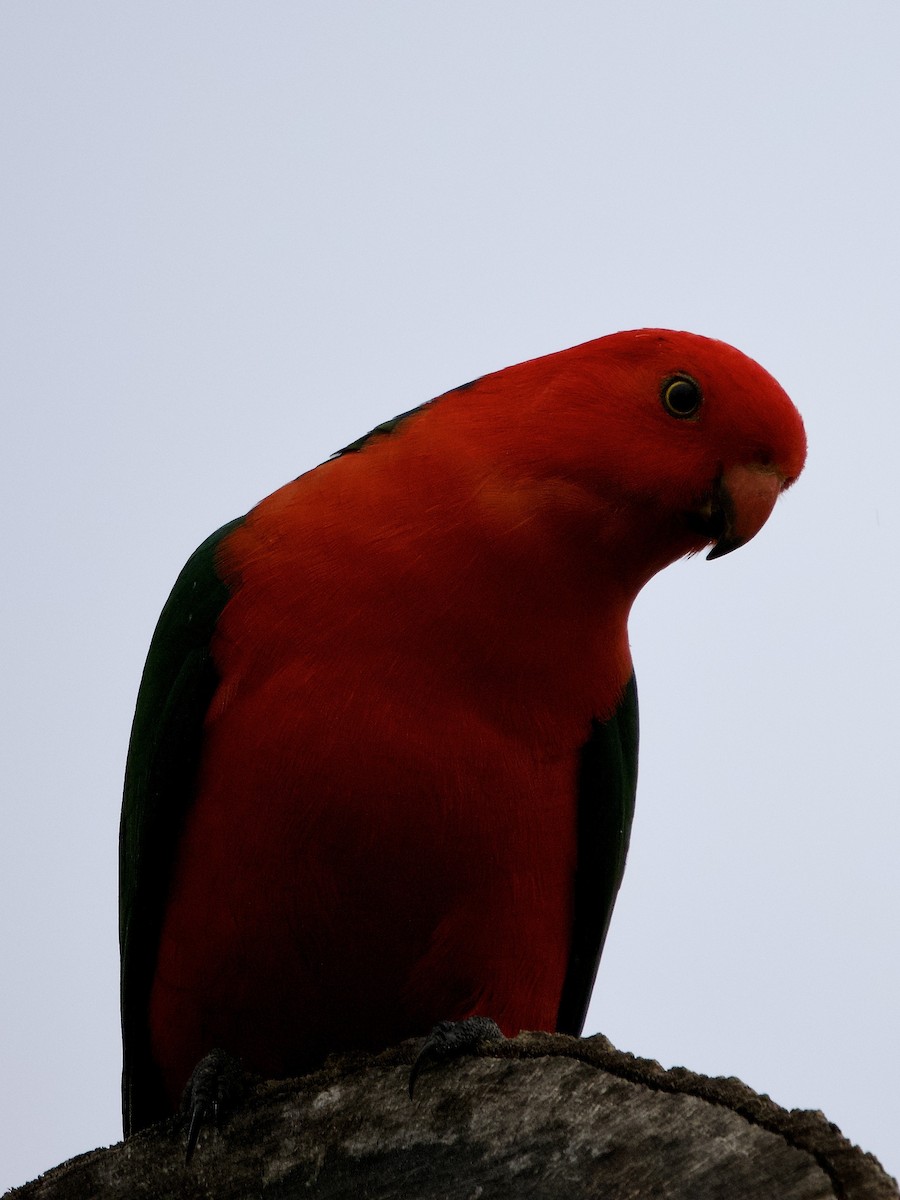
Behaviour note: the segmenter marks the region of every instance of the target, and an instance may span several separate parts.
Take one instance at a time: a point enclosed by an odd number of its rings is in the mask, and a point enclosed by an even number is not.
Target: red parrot
[[[207,538],[180,574],[154,634],[140,688],[128,756],[122,819],[120,913],[125,1131],[129,1135],[174,1111],[197,1060],[221,1046],[264,1077],[287,1077],[315,1067],[332,1050],[379,1047],[479,1013],[493,1017],[507,1036],[527,1028],[580,1034],[625,860],[633,811],[637,762],[637,700],[627,632],[628,613],[641,587],[666,564],[711,545],[713,559],[752,539],[804,465],[806,446],[801,417],[779,384],[755,362],[721,342],[686,333],[649,329],[619,333],[484,376],[385,423]]]

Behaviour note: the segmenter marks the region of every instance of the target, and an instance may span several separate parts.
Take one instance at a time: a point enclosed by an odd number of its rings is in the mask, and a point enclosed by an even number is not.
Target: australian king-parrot
[[[508,1036],[527,1029],[580,1033],[624,865],[634,806],[638,742],[637,700],[627,629],[629,610],[643,584],[670,562],[708,547],[714,559],[752,539],[803,466],[806,446],[802,418],[767,371],[728,344],[686,333],[647,329],[619,333],[487,375],[385,423],[211,535],[188,560],[159,619],[141,682],[129,750],[122,820],[120,917],[125,1129],[130,1134],[173,1112],[198,1059],[220,1046],[265,1077],[288,1077],[316,1066],[332,1051],[380,1048],[449,1020],[489,1015]]]

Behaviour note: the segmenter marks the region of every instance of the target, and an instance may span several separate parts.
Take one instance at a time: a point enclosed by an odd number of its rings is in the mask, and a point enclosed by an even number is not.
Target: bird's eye
[[[686,375],[678,375],[666,379],[662,385],[661,398],[663,406],[668,413],[677,419],[686,419],[694,417],[700,408],[702,401],[702,396],[698,384],[690,377]]]

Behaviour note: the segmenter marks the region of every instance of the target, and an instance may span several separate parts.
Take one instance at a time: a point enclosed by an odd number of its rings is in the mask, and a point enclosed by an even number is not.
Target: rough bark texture
[[[615,1050],[606,1039],[527,1034],[514,1041],[485,1045],[479,1055],[421,1075],[412,1104],[405,1089],[416,1043],[408,1043],[378,1056],[334,1058],[320,1072],[294,1081],[261,1083],[221,1131],[205,1135],[190,1166],[185,1166],[183,1133],[170,1121],[124,1143],[78,1157],[8,1195],[10,1200],[228,1198],[415,1200],[489,1200],[514,1197],[541,1200],[625,1200],[640,1196],[676,1200],[898,1200],[898,1187],[873,1158],[852,1146],[820,1112],[786,1111],[734,1079],[710,1079],[680,1068],[672,1070]]]

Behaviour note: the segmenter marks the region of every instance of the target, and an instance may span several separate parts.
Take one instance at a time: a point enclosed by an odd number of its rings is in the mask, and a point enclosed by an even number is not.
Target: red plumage
[[[579,859],[577,788],[580,754],[593,726],[613,715],[632,672],[626,620],[637,591],[661,567],[716,540],[726,549],[753,536],[804,463],[805,443],[800,416],[764,369],[727,345],[692,335],[648,330],[619,334],[501,371],[440,398],[271,495],[220,540],[214,565],[228,592],[210,643],[217,684],[202,725],[199,762],[182,828],[173,830],[171,881],[162,888],[149,992],[143,1001],[150,1052],[173,1107],[197,1059],[219,1044],[268,1077],[296,1073],[345,1047],[376,1047],[477,1012],[493,1016],[505,1033],[555,1027],[571,951],[574,877]],[[686,416],[666,410],[665,387],[675,377],[699,387],[700,408]]]

